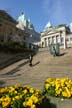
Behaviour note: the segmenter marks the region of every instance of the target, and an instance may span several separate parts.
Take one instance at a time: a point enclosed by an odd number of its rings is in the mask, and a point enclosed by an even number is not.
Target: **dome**
[[[34,28],[33,24],[32,24],[30,19],[28,19],[28,27],[32,29],[34,29]]]
[[[22,12],[20,16],[19,16],[17,21],[19,22],[23,22],[25,19],[26,21],[25,14]]]
[[[43,31],[47,31],[48,29],[52,29],[52,26],[50,21],[49,20],[45,27]]]
[[[45,28],[50,28],[52,26],[50,22],[50,21],[46,24]]]

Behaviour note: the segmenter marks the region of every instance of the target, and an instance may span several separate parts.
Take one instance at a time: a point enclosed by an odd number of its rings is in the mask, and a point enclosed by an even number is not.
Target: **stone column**
[[[61,34],[59,32],[59,43],[61,46]]]
[[[57,40],[55,35],[55,43],[57,43]]]
[[[65,36],[66,38],[66,34],[67,33],[63,32],[64,42],[64,49],[66,49],[66,41]]]
[[[48,45],[48,37],[47,39],[47,47]]]
[[[50,37],[50,44],[52,44],[52,37]]]

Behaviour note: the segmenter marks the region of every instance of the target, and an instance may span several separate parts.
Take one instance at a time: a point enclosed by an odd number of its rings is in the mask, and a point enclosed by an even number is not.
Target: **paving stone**
[[[30,85],[32,87],[40,89],[43,89],[45,79],[49,77],[57,78],[60,77],[67,77],[71,79],[72,79],[72,49],[69,49],[65,50],[61,50],[61,52],[60,53],[64,55],[62,55],[57,57],[53,57],[48,51],[44,50],[45,51],[40,51],[38,54],[33,57],[33,66],[31,67],[30,68],[29,63],[28,61],[25,65],[26,59],[24,59],[9,66],[1,70],[0,71],[0,80],[4,81],[3,85],[0,86],[8,86],[13,85],[17,83],[19,83],[23,85]],[[63,102],[60,101],[58,104],[58,100],[55,99],[57,98],[51,99],[53,103],[54,102],[55,105],[57,101],[57,108],[72,108],[72,99],[68,100],[66,100]]]

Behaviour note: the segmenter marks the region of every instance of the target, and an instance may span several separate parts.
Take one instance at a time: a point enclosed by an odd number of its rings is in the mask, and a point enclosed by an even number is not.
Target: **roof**
[[[0,10],[0,19],[9,21],[13,23],[16,23],[16,20],[9,15],[5,10]]]

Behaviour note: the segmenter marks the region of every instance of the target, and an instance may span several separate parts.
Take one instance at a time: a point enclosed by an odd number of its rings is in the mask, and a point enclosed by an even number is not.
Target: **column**
[[[63,32],[64,42],[64,49],[66,49],[66,42],[65,38],[66,34],[67,33]]]
[[[48,46],[48,38],[46,38],[46,46]]]
[[[56,36],[55,35],[55,45],[57,42]]]

